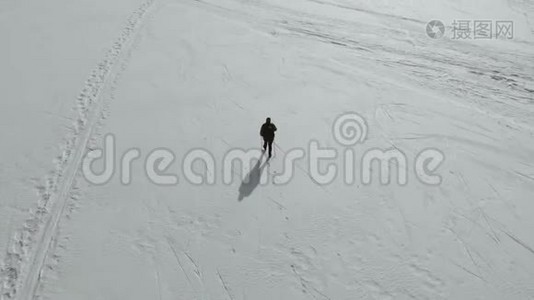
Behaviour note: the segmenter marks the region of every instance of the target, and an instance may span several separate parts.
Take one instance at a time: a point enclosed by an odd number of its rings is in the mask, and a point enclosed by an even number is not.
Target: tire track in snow
[[[66,204],[71,195],[71,189],[75,184],[78,171],[90,140],[97,125],[104,115],[104,95],[113,84],[115,75],[120,71],[120,62],[131,47],[135,37],[139,31],[148,12],[156,0],[146,0],[129,17],[120,35],[115,41],[103,60],[98,64],[85,84],[77,99],[77,118],[73,125],[72,131],[65,139],[61,154],[56,160],[56,166],[54,172],[46,179],[46,186],[38,188],[40,195],[36,208],[12,240],[0,269],[0,300],[17,299],[33,299],[42,276],[43,270],[49,251],[52,247],[58,224],[65,210]]]

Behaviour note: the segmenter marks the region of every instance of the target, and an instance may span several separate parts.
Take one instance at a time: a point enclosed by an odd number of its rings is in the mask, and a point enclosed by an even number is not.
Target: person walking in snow
[[[277,127],[272,123],[271,122],[271,118],[267,117],[266,121],[261,127],[260,134],[263,139],[264,142],[263,147],[263,151],[266,151],[267,147],[269,148],[269,159],[272,155],[272,145],[274,141],[275,133],[277,131]]]

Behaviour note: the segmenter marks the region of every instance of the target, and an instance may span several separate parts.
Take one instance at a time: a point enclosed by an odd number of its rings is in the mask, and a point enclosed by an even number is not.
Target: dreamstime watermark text
[[[411,157],[397,147],[364,149],[364,145],[368,137],[368,126],[366,120],[356,112],[339,115],[332,125],[332,134],[339,147],[322,147],[319,141],[311,140],[305,148],[293,148],[286,151],[275,145],[279,153],[275,159],[277,168],[274,172],[263,172],[264,168],[271,169],[271,164],[260,149],[231,149],[224,154],[222,160],[215,157],[209,149],[199,148],[192,149],[179,160],[173,151],[167,148],[158,148],[149,152],[144,156],[139,148],[130,148],[118,156],[116,149],[117,138],[112,134],[107,134],[104,139],[103,147],[89,151],[84,158],[82,164],[82,173],[87,181],[96,185],[102,185],[111,181],[115,176],[119,176],[122,185],[130,185],[134,179],[133,168],[134,164],[141,164],[144,175],[151,183],[164,186],[177,185],[183,180],[193,185],[212,185],[219,184],[232,185],[237,180],[245,183],[250,180],[259,180],[259,184],[271,184],[282,185],[289,184],[298,172],[303,172],[317,184],[327,185],[341,179],[347,186],[359,183],[370,186],[377,178],[380,185],[397,184],[401,186],[407,185],[410,173],[421,183],[434,186],[441,184],[442,179],[438,171],[445,159],[444,153],[435,148],[426,148]],[[94,165],[98,162],[100,166],[96,172]]]

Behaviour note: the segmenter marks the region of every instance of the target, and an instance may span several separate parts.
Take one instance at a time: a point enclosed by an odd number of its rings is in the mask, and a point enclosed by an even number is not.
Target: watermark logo
[[[134,163],[141,164],[144,175],[151,183],[163,186],[178,185],[182,179],[191,184],[197,185],[234,184],[237,178],[241,183],[240,194],[245,195],[258,185],[274,184],[279,185],[289,184],[297,172],[302,172],[315,183],[321,185],[327,185],[342,179],[345,185],[353,185],[359,182],[364,185],[369,185],[378,179],[381,185],[397,184],[401,186],[406,185],[411,174],[421,183],[429,185],[439,185],[442,181],[437,171],[445,159],[444,153],[435,148],[426,148],[411,157],[397,147],[364,149],[364,145],[369,137],[368,124],[364,117],[354,111],[339,116],[333,121],[332,132],[334,139],[339,145],[335,147],[323,147],[319,141],[311,140],[306,147],[298,147],[285,150],[275,144],[280,154],[275,159],[280,161],[276,172],[263,172],[271,167],[270,162],[260,149],[229,149],[219,161],[209,149],[196,148],[190,150],[180,161],[170,148],[158,148],[148,152],[144,158],[139,148],[131,148],[125,151],[119,156],[116,152],[116,137],[111,134],[105,135],[103,148],[89,151],[82,162],[82,173],[87,181],[96,185],[103,185],[118,175],[123,185],[131,185],[134,176],[132,167]],[[95,171],[95,165],[98,161],[100,170]]]
[[[426,26],[426,32],[429,37],[433,39],[438,39],[442,37],[445,33],[445,27],[443,23],[441,21],[437,20],[433,20],[429,22],[428,22]]]
[[[453,20],[451,27],[451,34],[450,38],[454,40],[486,40],[495,39],[508,40],[514,38],[514,26],[513,21],[507,20],[499,20],[495,21],[491,20],[478,20],[460,19],[458,20]],[[433,20],[428,22],[425,29],[426,29],[426,35],[433,39],[438,39],[443,37],[446,33],[446,28],[443,22],[439,20]]]
[[[513,39],[514,37],[514,25],[512,21],[496,21],[496,37],[502,39]]]
[[[344,146],[354,146],[358,144],[364,143],[367,137],[368,129],[367,123],[365,119],[361,116],[355,112],[351,112],[340,116],[335,120],[333,127],[333,135],[336,141],[340,144]]]

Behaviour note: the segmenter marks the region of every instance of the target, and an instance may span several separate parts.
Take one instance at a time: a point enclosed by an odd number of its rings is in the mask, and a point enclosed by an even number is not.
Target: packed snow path
[[[56,164],[24,224],[9,224],[11,239],[2,258],[1,296],[5,299],[467,299],[534,299],[534,241],[533,234],[534,154],[532,5],[519,1],[488,1],[487,7],[471,6],[469,1],[429,6],[420,1],[388,6],[387,2],[298,0],[292,1],[179,1],[158,0],[139,3],[101,63],[95,69],[77,99],[77,110],[72,129],[65,137]],[[338,116],[353,111],[365,118],[368,131],[365,142],[354,147],[357,167],[366,151],[374,149],[398,149],[407,157],[409,166],[407,184],[380,184],[377,173],[371,185],[364,185],[359,173],[350,185],[345,183],[342,172],[346,148],[335,140],[332,127]],[[425,32],[426,22],[438,16],[442,19],[513,19],[517,33],[513,41],[430,39]],[[118,168],[111,181],[101,185],[90,185],[81,174],[83,156],[91,150],[103,147],[109,133],[115,138],[117,167],[124,152],[136,148],[141,156],[133,165],[131,184],[122,184]],[[271,176],[282,173],[284,156],[298,148],[308,152],[311,141],[338,151],[339,177],[328,185],[318,185],[311,176],[307,159],[297,161],[292,179],[285,185],[276,184]],[[264,160],[247,170],[249,182],[242,182],[239,169],[231,183],[224,183],[222,168],[225,154],[234,149],[260,149],[259,126],[268,115],[278,126],[274,159],[267,165]],[[195,185],[182,176],[182,159],[195,148],[209,151],[216,162],[215,183]],[[167,172],[178,175],[178,183],[167,187],[152,183],[144,170],[144,160],[156,149],[170,149],[177,157]],[[419,153],[428,148],[438,149],[446,159],[436,172],[442,177],[439,185],[427,185],[417,179],[413,165]]]

